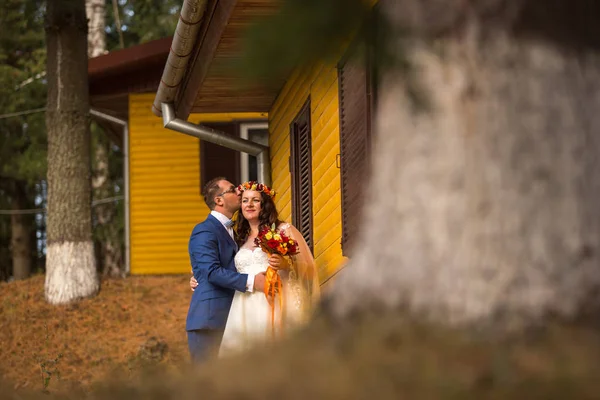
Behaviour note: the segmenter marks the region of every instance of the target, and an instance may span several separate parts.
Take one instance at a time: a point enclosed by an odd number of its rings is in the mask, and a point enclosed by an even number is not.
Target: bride
[[[270,299],[262,292],[236,292],[230,309],[219,352],[219,358],[236,353],[281,336],[292,328],[306,322],[319,296],[318,278],[314,261],[309,248],[299,231],[293,226],[278,219],[278,213],[273,200],[275,193],[265,185],[254,182],[247,182],[237,187],[242,196],[241,209],[236,220],[235,229],[239,250],[235,257],[235,265],[238,272],[255,275],[266,271],[269,265],[277,269],[283,284],[281,292],[274,299]],[[277,255],[270,256],[254,243],[260,230],[274,225],[278,231],[283,230],[286,235],[297,242],[298,253],[288,258]],[[274,307],[274,319],[272,319],[272,307]],[[192,278],[191,287],[195,286]]]

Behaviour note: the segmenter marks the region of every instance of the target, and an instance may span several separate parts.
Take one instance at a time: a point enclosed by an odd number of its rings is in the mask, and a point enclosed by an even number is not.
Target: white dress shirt
[[[234,236],[233,228],[225,225],[231,219],[219,212],[214,210],[212,210],[210,214],[216,218],[223,226],[227,231],[232,239],[235,241]],[[253,288],[255,275],[253,274],[248,274],[246,288],[247,292],[253,292]]]

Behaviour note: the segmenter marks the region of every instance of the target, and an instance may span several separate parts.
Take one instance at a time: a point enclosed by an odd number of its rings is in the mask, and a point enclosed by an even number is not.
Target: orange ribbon
[[[269,266],[266,272],[266,279],[264,291],[266,297],[271,309],[271,331],[272,337],[275,337],[275,297],[278,296],[279,298],[280,313],[284,313],[284,305],[283,286],[281,278],[276,270]],[[283,327],[281,315],[278,322],[281,330]]]

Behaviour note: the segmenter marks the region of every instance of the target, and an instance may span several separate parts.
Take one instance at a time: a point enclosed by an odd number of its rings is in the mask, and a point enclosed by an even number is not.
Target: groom
[[[256,290],[264,291],[265,273],[255,275],[238,273],[234,264],[234,257],[238,249],[233,237],[231,216],[240,209],[241,196],[234,185],[221,176],[206,183],[202,193],[206,204],[211,211],[205,221],[196,225],[191,234],[189,245],[189,252],[193,275],[199,284],[193,293],[187,317],[186,326],[189,349],[192,361],[196,363],[203,361],[209,356],[211,351],[219,347],[233,298],[235,290],[243,292]]]

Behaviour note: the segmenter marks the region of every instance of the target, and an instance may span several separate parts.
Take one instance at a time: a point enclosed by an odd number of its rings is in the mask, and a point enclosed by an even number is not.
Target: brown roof
[[[160,81],[162,69],[168,55],[172,39],[170,37],[149,42],[121,50],[113,51],[101,56],[90,59],[88,64],[89,84],[91,97],[120,95],[130,93],[154,92]]]
[[[154,92],[158,87],[163,67],[166,61],[172,41],[172,37],[152,41],[120,50],[116,50],[100,56],[92,58],[88,61],[88,69],[91,107],[99,111],[127,120],[128,116],[128,93],[137,93]],[[112,127],[113,135],[120,136],[120,127]],[[101,123],[105,128],[109,128],[111,124]],[[114,140],[119,141],[119,137],[115,137]]]
[[[124,49],[112,51],[106,54],[90,59],[88,65],[88,72],[90,81],[104,77],[117,75],[137,70],[145,64],[156,64],[164,63],[168,54],[172,41],[172,37],[168,37],[144,43]]]

